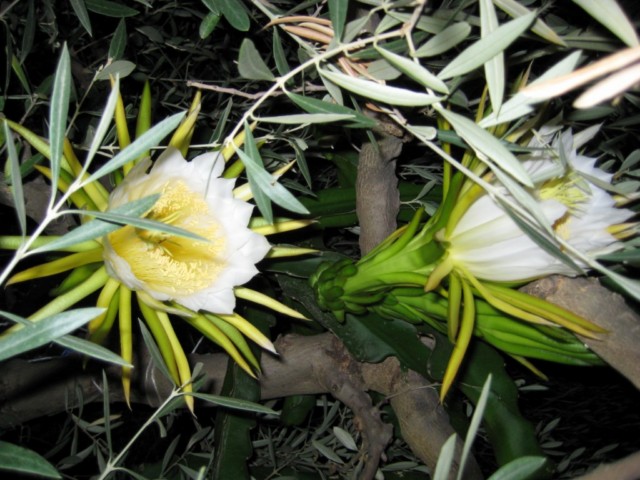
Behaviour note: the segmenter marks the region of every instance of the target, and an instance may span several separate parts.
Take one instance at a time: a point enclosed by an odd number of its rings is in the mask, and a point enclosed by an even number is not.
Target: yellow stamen
[[[213,220],[206,202],[202,197],[189,189],[183,181],[175,181],[164,185],[161,197],[147,216],[147,218],[176,226],[206,238],[208,242],[175,236],[164,232],[143,230],[130,226],[126,226],[108,235],[110,245],[117,254],[127,262],[136,278],[143,282],[152,290],[173,296],[188,295],[195,293],[211,285],[226,265],[224,256],[226,247],[224,238],[219,227]]]
[[[637,230],[638,223],[634,222],[630,222],[626,223],[618,224],[607,227],[606,231],[619,240],[625,239],[635,235],[637,233],[636,228]]]
[[[566,206],[572,214],[579,212],[584,204],[587,203],[591,195],[591,190],[587,181],[576,172],[572,171],[563,176],[546,181],[538,190],[538,195],[541,200],[545,200],[552,199],[558,201]]]

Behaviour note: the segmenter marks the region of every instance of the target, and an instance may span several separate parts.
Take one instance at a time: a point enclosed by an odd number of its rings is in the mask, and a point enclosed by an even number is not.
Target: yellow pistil
[[[166,232],[145,230],[130,226],[126,226],[108,235],[109,243],[117,255],[128,263],[133,274],[151,290],[172,296],[189,295],[197,292],[209,286],[226,266],[225,257],[225,239],[217,224],[213,221],[206,201],[199,195],[191,191],[183,181],[174,181],[163,185],[161,197],[145,217],[184,229],[207,239],[207,242],[176,236]]]

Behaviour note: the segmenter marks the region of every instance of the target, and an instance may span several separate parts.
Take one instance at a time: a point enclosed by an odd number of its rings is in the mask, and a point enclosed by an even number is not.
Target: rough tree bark
[[[359,243],[362,256],[366,254],[381,242],[397,228],[396,220],[400,203],[396,172],[396,158],[401,154],[404,138],[404,131],[383,116],[376,116],[379,122],[375,130],[382,138],[375,143],[369,141],[362,146],[359,156],[356,187],[356,200],[358,220],[360,231]],[[440,450],[449,437],[454,433],[447,415],[439,401],[439,396],[426,379],[414,372],[408,372],[399,382],[396,376],[391,384],[384,376],[377,379],[381,382],[374,390],[381,392],[394,392],[390,403],[399,420],[402,434],[414,453],[433,470],[437,462]],[[474,457],[470,456],[465,467],[465,479],[483,478]],[[452,468],[451,479],[457,474],[462,447],[462,440],[458,437],[456,441],[455,468]],[[394,362],[399,365],[396,359],[390,359],[383,363]]]
[[[605,288],[596,279],[553,276],[541,279],[524,287],[522,291],[537,296],[571,311],[588,319],[607,330],[608,333],[599,336],[595,339],[580,337],[585,344],[624,376],[640,391],[640,316],[627,305],[623,297]]]
[[[544,278],[525,286],[522,290],[579,314],[607,330],[606,334],[601,335],[596,339],[580,337],[585,344],[611,366],[627,378],[640,391],[640,316],[636,311],[629,307],[621,296],[605,288],[596,279],[582,278],[570,278],[558,276]],[[640,480],[640,451],[611,465],[603,465],[578,480]]]
[[[372,404],[366,391],[375,391],[387,397],[395,411],[408,444],[427,465],[435,465],[441,445],[454,432],[444,411],[439,404],[437,393],[425,379],[414,373],[402,371],[398,360],[390,358],[379,364],[358,363],[334,335],[326,333],[313,336],[287,335],[276,342],[279,357],[264,353],[261,360],[263,372],[260,377],[261,395],[264,400],[299,394],[330,394],[352,409],[363,434],[363,454],[367,457],[365,476],[372,478],[392,433],[392,427],[381,420],[378,406]],[[82,369],[82,359],[75,357],[61,357],[42,362],[31,362],[19,359],[10,360],[3,365],[3,374],[0,378],[0,429],[8,429],[28,421],[78,406],[80,402],[88,403],[102,400],[102,372],[97,365]],[[153,365],[147,352],[142,350],[133,379],[132,402],[158,407],[171,391],[172,385]],[[226,370],[227,356],[222,354],[190,355],[191,364],[202,363],[206,381],[201,392],[219,394]],[[123,401],[119,367],[111,367],[106,370],[111,402]],[[481,472],[473,459],[466,467],[465,478],[481,478]]]

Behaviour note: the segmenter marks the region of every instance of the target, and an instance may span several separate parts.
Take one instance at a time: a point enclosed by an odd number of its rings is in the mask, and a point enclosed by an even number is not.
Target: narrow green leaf
[[[159,123],[146,132],[127,147],[110,160],[83,182],[83,186],[110,173],[137,158],[152,147],[157,146],[164,137],[165,137],[178,126],[185,114],[184,112],[180,112],[169,117]]]
[[[351,42],[365,30],[367,25],[370,21],[369,15],[362,15],[347,23],[346,23],[343,35],[342,36],[342,40],[345,44]]]
[[[61,479],[62,477],[53,466],[44,458],[35,452],[30,450],[4,441],[0,441],[0,470],[15,472],[19,474],[31,475],[56,479]]]
[[[143,134],[151,128],[152,118],[152,103],[151,90],[149,81],[146,81],[142,91],[142,93],[139,104],[139,109],[136,121],[135,138],[139,138]],[[142,153],[142,157],[149,156],[149,151]]]
[[[538,35],[548,41],[560,46],[566,47],[567,45],[553,29],[540,19],[537,19],[534,23],[531,30]],[[513,18],[519,17],[530,13],[531,11],[516,0],[493,0],[493,3]]]
[[[518,480],[522,479],[535,478],[534,474],[543,468],[547,461],[547,459],[543,457],[533,456],[526,456],[514,460],[503,466],[488,478],[487,480]]]
[[[204,5],[208,8],[210,12],[221,16],[221,12],[216,3],[216,0],[201,0]]]
[[[102,373],[102,384],[103,406],[103,411],[104,427],[105,435],[107,443],[107,453],[110,458],[114,457],[113,456],[113,447],[111,431],[110,399],[108,378],[105,370],[103,368]]]
[[[226,106],[218,118],[216,126],[214,132],[212,133],[210,142],[219,143],[223,141],[225,128],[228,121],[229,115],[232,109],[233,105],[233,100],[231,96],[227,102]]]
[[[70,0],[71,5],[77,17],[81,24],[89,34],[92,37],[92,29],[90,20],[86,5],[84,0]]]
[[[11,55],[9,58],[11,58],[11,68],[20,81],[21,85],[25,91],[31,95],[31,87],[23,68],[18,59],[15,55]]]
[[[127,36],[126,21],[123,19],[121,19],[118,24],[112,38],[109,46],[108,57],[109,59],[116,60],[120,59],[123,55],[126,47],[127,40]]]
[[[238,154],[246,169],[248,174],[252,177],[257,187],[269,197],[273,202],[290,211],[302,214],[309,214],[308,210],[284,187],[274,179],[274,177],[254,161],[242,150],[238,150]]]
[[[119,18],[129,17],[137,15],[139,12],[134,9],[110,0],[84,0],[88,10],[101,15]]]
[[[438,18],[435,16],[423,15],[420,16],[416,25],[416,30],[418,30],[432,34],[436,34],[443,30],[450,22],[452,18]],[[408,12],[402,13],[396,10],[390,9],[385,11],[387,15],[399,21],[398,23],[406,23],[411,21],[413,14]],[[389,22],[388,28],[394,27],[398,24]],[[375,33],[380,33],[381,28],[377,28]],[[421,32],[414,32],[414,35],[419,33]]]
[[[71,332],[85,324],[102,313],[105,310],[101,308],[81,308],[60,313],[44,319],[39,322],[32,325],[10,333],[0,338],[0,361],[10,358],[48,343]]]
[[[23,64],[25,60],[31,51],[34,41],[37,22],[35,19],[35,15],[34,0],[29,0],[27,14],[24,24],[24,31],[22,37],[19,58],[19,63]]]
[[[407,125],[406,128],[412,133],[417,136],[422,140],[434,140],[436,137],[438,132],[436,128],[432,126],[411,125]]]
[[[464,467],[471,450],[471,447],[476,436],[481,423],[491,388],[492,376],[490,373],[484,384],[478,401],[467,432],[460,459],[460,467],[457,476],[457,480],[463,480]]]
[[[262,191],[253,173],[255,169],[264,171],[264,165],[250,127],[246,122],[244,126],[245,138],[245,152],[249,163],[255,164],[255,168],[250,171],[247,168],[247,177],[257,206],[262,215],[270,225],[273,223],[273,215],[271,201],[266,193]],[[237,150],[241,163],[246,166],[242,156],[238,153],[243,150]]]
[[[64,44],[56,71],[50,104],[49,115],[49,137],[51,158],[50,156],[52,177],[51,182],[53,186],[52,197],[55,197],[55,189],[59,178],[62,158],[63,145],[66,132],[67,116],[69,108],[69,103],[71,87],[71,79],[70,58],[67,46],[68,45]]]
[[[173,382],[173,378],[155,341],[151,333],[143,321],[139,319],[139,324],[145,345],[149,351],[150,355],[155,367],[163,374],[168,381]]]
[[[431,57],[439,55],[447,51],[456,46],[467,38],[471,32],[471,26],[466,22],[458,22],[449,26],[430,39],[416,50],[416,56],[420,58],[423,57]]]
[[[476,404],[488,374],[492,374],[492,386],[483,417],[487,436],[493,447],[498,464],[502,465],[522,456],[543,456],[533,425],[522,416],[518,408],[518,390],[511,377],[505,370],[504,357],[484,342],[475,342],[474,348],[467,353],[466,367],[461,373],[457,386],[472,403]],[[449,360],[453,346],[441,334],[434,330],[432,334],[436,337],[436,346],[430,360],[432,379],[437,380],[444,371]]]
[[[67,335],[54,340],[55,343],[68,349],[107,363],[125,367],[132,367],[132,365],[121,357],[108,349],[97,344],[77,337]]]
[[[330,96],[337,103],[335,104],[343,105],[344,101],[342,93],[342,89],[334,83],[323,76],[320,76],[320,79],[327,90]]]
[[[433,476],[433,480],[448,480],[450,477],[450,473],[455,452],[457,434],[452,434],[441,448],[438,459],[435,471]]]
[[[438,112],[452,125],[454,129],[473,149],[480,159],[492,165],[488,160],[492,160],[500,168],[512,176],[526,186],[533,187],[532,183],[527,172],[517,158],[495,137],[472,121],[461,115],[438,107]]]
[[[533,105],[544,100],[533,98],[521,93],[517,93],[513,97],[503,104],[499,112],[494,111],[478,123],[482,128],[486,128],[522,117],[533,111]],[[581,55],[581,51],[576,51],[566,57],[548,70],[530,85],[534,85],[561,76],[574,70],[577,65]]]
[[[502,51],[485,62],[484,67],[490,98],[493,111],[499,111],[503,103],[505,84],[505,76],[504,53]],[[495,9],[491,0],[480,0],[481,38],[485,38],[499,27],[498,21]]]
[[[337,426],[333,426],[333,433],[343,446],[352,451],[358,452],[358,448],[353,438],[350,433],[343,429]]]
[[[287,92],[287,96],[297,105],[304,110],[310,113],[338,114],[351,115],[358,126],[365,128],[372,128],[377,124],[375,120],[357,111],[344,106],[310,97],[304,96],[289,92]]]
[[[349,5],[349,0],[328,0],[329,13],[335,37],[338,41],[342,40],[347,13]]]
[[[200,24],[199,29],[199,34],[200,38],[204,40],[210,36],[219,22],[222,14],[217,13],[209,12],[205,17]]]
[[[599,22],[625,43],[628,47],[634,47],[640,45],[634,26],[619,5],[615,0],[571,0],[583,9],[595,20]]]
[[[449,90],[445,83],[419,64],[407,58],[384,49],[380,48],[376,48],[383,58],[384,58],[396,68],[414,80],[426,87],[441,93],[448,94]]]
[[[354,119],[356,115],[340,113],[312,113],[308,114],[297,114],[277,116],[261,117],[255,118],[261,122],[284,124],[304,125],[308,124],[327,123]]]
[[[290,67],[287,60],[278,31],[278,29],[273,29],[273,37],[272,41],[273,53],[277,71],[282,76],[287,75],[290,71]]]
[[[127,474],[128,478],[135,480],[148,480],[149,477],[140,474],[132,470],[119,466],[117,470]],[[194,474],[193,476],[188,478],[193,478],[196,480],[201,480]],[[164,438],[166,434],[161,434],[161,438]],[[185,467],[181,464],[177,464],[181,467]],[[104,468],[101,468],[101,471],[104,471]],[[201,470],[205,468],[203,466]],[[155,424],[158,425],[158,423]],[[180,437],[175,437],[178,438]]]
[[[85,164],[85,168],[88,168],[101,145],[112,121],[118,98],[119,92],[120,79],[117,75],[113,86],[97,127],[86,156]]]
[[[149,219],[115,213],[115,209],[105,212],[78,210],[69,210],[62,213],[66,213],[91,216],[95,217],[104,223],[113,224],[117,224],[118,228],[124,225],[130,225],[140,229],[163,232],[172,235],[207,242],[207,239],[189,231],[166,223]],[[155,195],[151,197],[155,198]]]
[[[96,80],[108,80],[112,77],[116,77],[123,78],[131,74],[135,70],[136,66],[134,63],[126,60],[116,60],[107,66],[101,71],[96,75]]]
[[[344,464],[344,462],[336,452],[332,449],[326,445],[317,440],[312,440],[312,446],[318,450],[323,456],[335,463],[340,464]]]
[[[13,138],[13,136],[7,123],[3,121],[5,143],[10,167],[11,189],[12,196],[20,229],[21,235],[26,235],[26,217],[25,202],[20,165]]]
[[[359,78],[355,78],[339,72],[333,72],[323,69],[319,69],[320,74],[327,79],[345,89],[358,94],[366,98],[386,103],[391,105],[406,106],[424,106],[433,104],[441,100],[441,97],[423,93],[415,92],[410,90],[397,87],[393,87],[366,80]]]
[[[195,392],[187,394],[189,395],[212,404],[238,410],[247,411],[271,415],[277,415],[278,413],[270,408],[269,408],[257,403],[245,400],[222,396]]]
[[[395,80],[400,77],[402,73],[389,62],[382,58],[380,58],[369,63],[367,70],[369,74],[372,78],[376,80],[380,80],[385,82]]]
[[[535,18],[535,12],[515,19],[499,27],[487,36],[482,38],[467,48],[462,52],[453,60],[438,74],[438,78],[444,80],[465,74],[477,68],[499,53],[503,51],[525,31],[527,30]]]
[[[9,312],[3,311],[0,310],[0,316],[12,321],[17,324],[23,325],[24,326],[28,326],[32,325],[32,322],[20,316],[13,314]]]
[[[266,80],[270,81],[274,79],[274,76],[269,68],[260,56],[260,54],[251,39],[245,38],[242,43],[240,49],[238,61],[238,67],[240,75],[244,78],[254,80]]]
[[[250,26],[250,18],[243,4],[238,0],[214,0],[215,5],[232,27],[240,31],[248,31]]]
[[[117,223],[110,223],[99,220],[93,220],[78,227],[64,235],[29,252],[31,254],[42,253],[42,252],[59,250],[75,244],[101,237],[110,232],[121,228],[121,224]],[[119,207],[110,210],[110,214],[116,214],[127,215],[127,221],[133,217],[142,215],[152,208],[160,195],[156,194],[133,201]]]

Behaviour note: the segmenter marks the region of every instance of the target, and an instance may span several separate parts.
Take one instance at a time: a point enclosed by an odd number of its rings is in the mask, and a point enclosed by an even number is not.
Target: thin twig
[[[268,92],[266,91],[254,93],[247,93],[234,88],[224,87],[216,85],[211,85],[195,81],[188,81],[187,84],[188,87],[193,87],[211,91],[233,95],[253,100],[256,100],[264,96]]]

